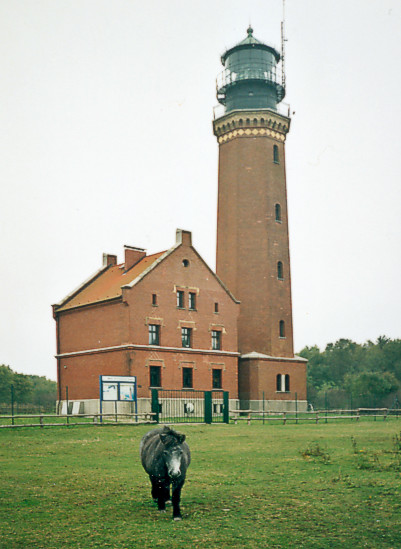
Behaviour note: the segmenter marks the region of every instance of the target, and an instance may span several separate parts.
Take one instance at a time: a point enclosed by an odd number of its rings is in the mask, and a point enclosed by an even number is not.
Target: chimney
[[[180,229],[176,229],[176,244],[182,244],[188,246],[192,246],[192,233],[189,231],[184,230]]]
[[[125,255],[125,271],[129,270],[133,266],[136,264],[146,256],[146,250],[141,248],[131,247],[133,246],[124,245]]]
[[[117,263],[117,257],[118,256],[105,253],[103,253],[103,267],[105,267],[111,265],[116,265]]]

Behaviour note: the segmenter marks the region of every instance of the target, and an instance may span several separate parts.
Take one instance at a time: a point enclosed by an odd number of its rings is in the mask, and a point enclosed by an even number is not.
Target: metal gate
[[[225,391],[172,390],[156,389],[152,389],[152,410],[158,423],[229,423],[229,393]]]

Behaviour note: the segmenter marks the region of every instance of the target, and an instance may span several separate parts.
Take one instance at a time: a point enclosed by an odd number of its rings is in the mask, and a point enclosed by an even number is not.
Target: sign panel
[[[100,376],[100,401],[136,401],[136,376],[104,376]]]
[[[135,414],[137,414],[137,380],[136,376],[113,376],[99,375],[100,393],[100,415],[103,411],[103,401],[115,402],[115,406],[116,422],[117,420],[118,402],[131,402],[134,404]],[[136,421],[138,421],[138,416],[136,415]]]

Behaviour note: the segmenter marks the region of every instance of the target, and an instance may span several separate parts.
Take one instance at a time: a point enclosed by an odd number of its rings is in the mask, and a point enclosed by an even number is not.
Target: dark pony
[[[172,484],[172,493],[173,515],[174,520],[181,520],[180,503],[181,490],[185,482],[186,472],[191,460],[189,447],[185,440],[185,435],[178,433],[165,425],[163,428],[158,428],[148,432],[142,439],[140,445],[140,455],[142,464],[145,470],[148,474],[152,485],[151,493],[153,498],[157,503],[160,512],[165,512],[166,506],[166,502],[170,500],[170,484]]]

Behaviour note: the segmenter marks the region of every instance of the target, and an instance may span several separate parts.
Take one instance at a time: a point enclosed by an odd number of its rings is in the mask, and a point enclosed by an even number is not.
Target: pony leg
[[[159,481],[158,488],[158,497],[157,501],[158,505],[158,510],[161,512],[166,512],[166,501],[165,497],[166,493],[166,489],[167,489],[164,483],[160,482]]]
[[[151,483],[152,484],[151,493],[153,499],[156,503],[158,500],[158,496],[159,492],[158,483],[154,478],[150,477]]]
[[[165,502],[169,502],[170,500],[170,485],[168,484],[164,484],[162,488],[163,492],[163,497]]]
[[[181,520],[182,518],[181,512],[180,509],[180,502],[181,490],[184,483],[185,482],[180,482],[176,484],[173,483],[172,497],[173,511],[173,519],[176,520]]]

